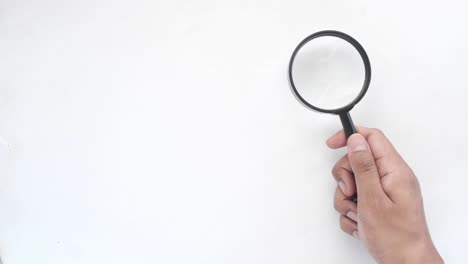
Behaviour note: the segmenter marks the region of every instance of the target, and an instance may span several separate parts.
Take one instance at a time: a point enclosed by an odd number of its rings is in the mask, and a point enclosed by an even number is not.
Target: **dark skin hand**
[[[343,131],[338,132],[327,140],[327,145],[332,149],[347,147],[348,154],[339,160],[333,168],[332,173],[337,182],[334,203],[335,209],[341,214],[340,221],[341,229],[346,233],[362,241],[374,259],[381,264],[400,264],[404,263],[419,264],[444,263],[433,243],[428,230],[424,212],[422,196],[417,177],[398,153],[391,143],[380,130],[362,127],[358,127],[358,134],[354,134],[347,140]],[[358,203],[353,202],[353,197],[357,192],[358,198]]]

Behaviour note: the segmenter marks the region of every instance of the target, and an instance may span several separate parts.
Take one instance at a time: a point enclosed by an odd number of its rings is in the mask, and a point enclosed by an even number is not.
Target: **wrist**
[[[423,246],[418,250],[415,250],[405,263],[424,264],[444,264],[444,262],[437,250],[433,244],[431,240],[427,245]]]
[[[420,264],[444,264],[444,262],[431,240],[427,240],[429,241],[424,241],[420,243],[416,243],[411,246],[406,248],[407,249],[400,252],[402,253],[398,258],[393,261],[387,263],[397,263]]]

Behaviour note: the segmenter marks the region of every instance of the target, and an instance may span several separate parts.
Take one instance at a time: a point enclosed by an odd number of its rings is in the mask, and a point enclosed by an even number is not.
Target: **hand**
[[[423,206],[422,196],[417,178],[411,169],[401,157],[387,138],[380,130],[358,127],[359,134],[354,134],[347,141],[344,132],[340,131],[328,140],[327,144],[330,148],[335,149],[347,146],[348,154],[339,160],[331,172],[339,184],[335,192],[334,207],[341,215],[340,220],[341,230],[361,240],[375,260],[381,264],[409,263],[414,264],[444,263],[432,242],[426,222]],[[357,193],[358,203],[353,202],[353,196]]]

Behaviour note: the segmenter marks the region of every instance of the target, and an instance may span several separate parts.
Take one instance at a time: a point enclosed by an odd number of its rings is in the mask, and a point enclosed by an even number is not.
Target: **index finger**
[[[359,126],[357,129],[358,133],[364,136],[369,145],[371,149],[379,169],[379,173],[382,178],[384,176],[393,170],[404,167],[404,168],[408,167],[406,163],[401,157],[390,141],[388,139],[380,130],[376,129]],[[345,147],[347,143],[347,139],[345,134],[343,130],[341,130],[327,140],[327,144],[329,148],[336,149]]]

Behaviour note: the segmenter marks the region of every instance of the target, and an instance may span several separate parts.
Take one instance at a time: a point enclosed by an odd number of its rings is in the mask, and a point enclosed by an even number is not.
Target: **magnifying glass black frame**
[[[361,100],[368,90],[371,78],[371,67],[369,59],[366,52],[359,42],[352,37],[342,32],[331,30],[325,30],[310,35],[300,42],[292,54],[290,59],[288,72],[289,82],[293,93],[298,100],[306,107],[312,110],[324,113],[327,113],[339,115],[341,122],[347,138],[357,132],[349,113],[352,108]],[[336,37],[345,40],[357,50],[363,61],[365,69],[365,76],[363,85],[360,92],[355,99],[348,104],[340,108],[332,109],[323,109],[313,105],[306,101],[300,94],[297,89],[293,79],[293,67],[296,56],[303,46],[305,46],[308,42],[321,37]]]

